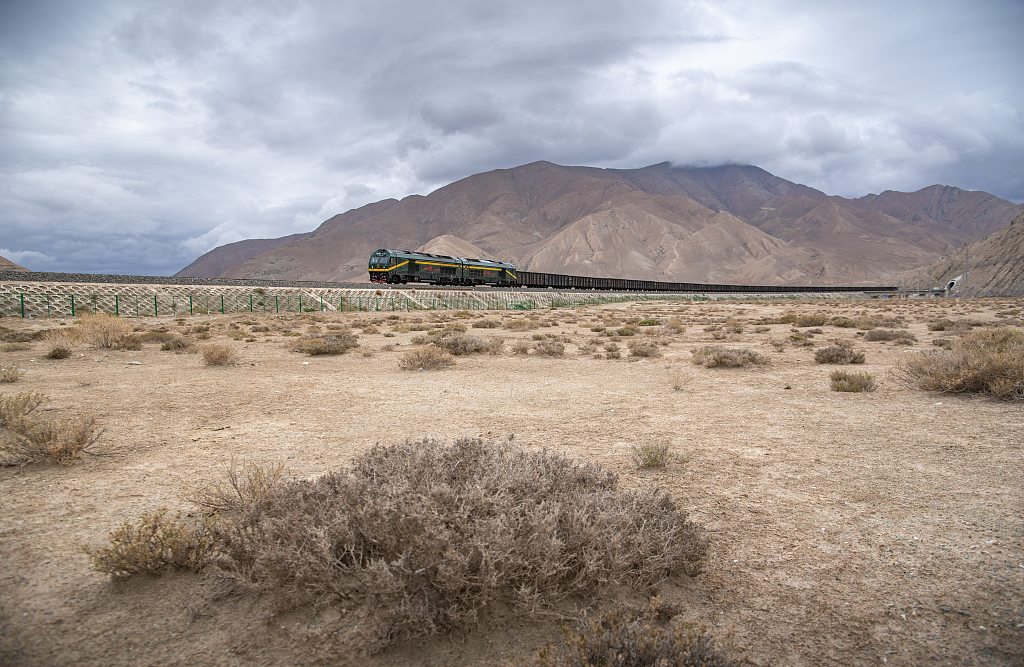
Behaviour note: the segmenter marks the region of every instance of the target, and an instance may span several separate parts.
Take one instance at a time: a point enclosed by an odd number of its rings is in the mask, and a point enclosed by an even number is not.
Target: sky
[[[612,168],[636,168],[667,161],[679,166],[755,164],[783,178],[848,198],[889,190],[913,191],[936,183],[989,192],[1020,204],[1024,195],[1024,0],[862,0],[842,3],[813,0],[438,0],[186,0],[0,0],[0,255],[35,271],[171,275],[216,246],[249,238],[272,238],[314,229],[330,216],[385,198],[424,194],[471,174],[538,161]]]

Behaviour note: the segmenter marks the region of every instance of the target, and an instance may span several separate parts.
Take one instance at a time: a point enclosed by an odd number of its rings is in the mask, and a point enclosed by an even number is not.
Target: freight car
[[[489,285],[511,287],[653,292],[714,293],[804,293],[851,292],[894,293],[897,287],[831,286],[818,287],[811,286],[772,285],[762,286],[668,282],[579,276],[523,271],[517,271],[515,265],[487,260],[465,259],[422,253],[381,249],[374,252],[370,259],[369,270],[372,283],[393,283],[423,282],[441,285]]]

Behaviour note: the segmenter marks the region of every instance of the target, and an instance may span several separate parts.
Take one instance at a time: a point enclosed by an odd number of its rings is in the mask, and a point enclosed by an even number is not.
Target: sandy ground
[[[139,351],[105,351],[81,346],[66,360],[45,360],[46,342],[0,353],[0,362],[27,369],[21,381],[0,386],[2,393],[43,391],[54,415],[96,414],[106,431],[91,455],[68,467],[41,464],[0,469],[0,665],[106,665],[499,664],[510,656],[528,657],[546,642],[560,642],[559,622],[593,612],[582,608],[560,610],[561,616],[517,617],[499,610],[469,636],[427,638],[366,659],[337,640],[350,620],[336,614],[271,616],[262,600],[237,597],[209,600],[209,578],[185,573],[115,582],[92,570],[79,545],[103,546],[111,528],[160,507],[190,511],[182,487],[220,477],[230,461],[284,462],[295,477],[311,477],[341,466],[371,445],[430,437],[514,437],[517,443],[599,463],[619,473],[622,485],[663,487],[709,532],[712,553],[703,576],[666,582],[660,593],[681,606],[677,621],[704,623],[720,638],[727,635],[753,665],[987,665],[1024,664],[1024,516],[1021,453],[1024,442],[1024,406],[979,397],[940,395],[904,388],[887,375],[896,359],[934,346],[927,323],[939,316],[1022,326],[1020,299],[957,301],[648,302],[540,312],[536,330],[470,329],[471,333],[505,337],[504,355],[463,357],[448,371],[403,372],[396,362],[418,332],[391,331],[400,326],[450,317],[451,313],[403,313],[397,322],[377,313],[268,317],[227,316],[137,320],[138,328],[178,330],[209,321],[212,342],[235,345],[242,361],[231,367],[205,367],[201,355],[164,352],[154,343]],[[791,324],[757,332],[751,322],[786,312],[905,317],[916,345],[864,341],[855,329],[822,328],[807,348],[790,339]],[[660,359],[601,359],[579,352],[579,345],[610,340],[590,328],[606,318],[680,318],[686,332],[644,335],[668,343]],[[833,337],[845,338],[868,356],[864,369],[880,381],[874,394],[835,393],[828,388],[832,366],[815,364],[812,352]],[[375,325],[379,333],[360,333],[361,348],[338,357],[304,356],[282,332],[336,324]],[[693,365],[690,350],[705,343],[747,348],[772,356],[772,366],[750,369],[710,369]],[[632,444],[667,441],[686,459],[663,469],[637,469],[628,455]],[[564,358],[512,355],[511,341],[536,334],[568,336]],[[744,331],[716,341],[704,327],[732,317],[746,323]],[[646,604],[644,595],[610,591],[593,605]],[[0,324],[15,332],[58,326],[59,322],[3,319]],[[271,332],[249,333],[253,325],[271,327]],[[489,313],[496,320],[524,315]]]

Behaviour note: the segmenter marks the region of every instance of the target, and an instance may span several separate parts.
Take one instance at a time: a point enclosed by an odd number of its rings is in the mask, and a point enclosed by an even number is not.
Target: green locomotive
[[[371,282],[378,283],[405,284],[410,282],[429,283],[439,285],[474,285],[513,286],[517,284],[516,267],[512,264],[486,260],[457,258],[426,253],[380,249],[372,254],[369,261],[369,271]]]

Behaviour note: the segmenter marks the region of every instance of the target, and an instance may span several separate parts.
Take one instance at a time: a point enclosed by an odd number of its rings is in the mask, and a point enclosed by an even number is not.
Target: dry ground
[[[209,321],[211,341],[235,346],[242,358],[236,367],[204,367],[201,355],[166,352],[149,343],[140,351],[103,351],[79,345],[68,360],[45,360],[46,342],[0,351],[0,362],[26,368],[24,377],[1,392],[44,391],[54,414],[96,413],[107,432],[91,454],[69,468],[41,464],[0,469],[0,665],[104,665],[499,664],[508,656],[528,657],[542,644],[560,639],[559,623],[589,613],[580,607],[525,619],[497,609],[488,622],[466,637],[444,637],[403,644],[367,660],[337,640],[354,621],[334,614],[270,616],[263,602],[243,597],[209,598],[215,582],[188,573],[116,583],[93,571],[79,545],[101,546],[112,527],[160,507],[189,510],[182,486],[218,477],[231,460],[284,461],[293,476],[310,477],[340,466],[371,445],[424,437],[507,436],[530,448],[546,447],[614,469],[624,485],[655,485],[668,490],[709,533],[713,550],[705,575],[664,584],[661,596],[681,606],[678,620],[703,623],[734,642],[755,665],[1018,664],[1024,651],[1024,520],[1021,459],[1024,425],[1023,405],[970,396],[936,395],[902,387],[887,375],[894,362],[950,335],[925,326],[940,317],[1022,326],[1021,300],[988,300],[652,302],[539,312],[534,330],[469,329],[470,333],[505,337],[504,354],[461,357],[451,369],[429,372],[400,371],[397,360],[417,333],[401,326],[451,318],[452,313],[336,314],[326,316],[153,318],[135,322],[140,329],[179,331]],[[916,345],[865,341],[857,329],[825,326],[803,347],[789,324],[758,331],[752,322],[786,312],[905,318]],[[682,320],[683,334],[642,326],[638,338],[667,342],[662,358],[630,359],[621,339],[622,359],[602,359],[580,351],[581,344],[611,341],[590,327],[648,317]],[[841,367],[875,374],[880,388],[869,395],[830,392],[828,374],[837,367],[815,364],[812,352],[835,336],[867,354],[866,365]],[[308,356],[292,351],[295,339],[281,334],[337,324],[376,326],[378,333],[360,333],[360,348],[342,356]],[[772,356],[771,366],[736,370],[692,365],[690,350],[706,343],[748,348]],[[637,470],[629,457],[629,446],[654,441],[669,443],[687,459],[663,469]],[[565,357],[511,354],[511,342],[545,334],[568,338]],[[0,324],[15,332],[58,326],[59,322],[3,319]],[[597,605],[647,604],[641,595],[610,591]],[[745,323],[742,333],[704,331],[730,317]],[[491,319],[524,317],[518,313],[483,313]]]

